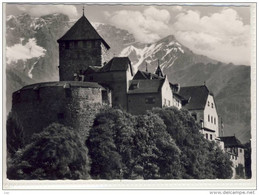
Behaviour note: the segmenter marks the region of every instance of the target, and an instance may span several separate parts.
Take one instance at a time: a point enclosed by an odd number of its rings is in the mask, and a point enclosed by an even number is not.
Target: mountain
[[[235,134],[242,142],[248,141],[251,137],[250,133],[251,127],[250,122],[251,118],[250,109],[251,105],[250,100],[250,67],[241,65],[225,64],[202,55],[198,55],[177,41],[175,37],[171,35],[151,44],[145,44],[137,42],[132,34],[127,31],[107,24],[95,23],[94,25],[100,34],[110,46],[109,57],[118,56],[129,56],[134,68],[135,72],[139,69],[144,70],[148,67],[148,71],[153,72],[159,63],[163,71],[172,83],[178,83],[182,86],[199,85],[206,83],[208,87],[214,94],[216,100],[218,112],[223,118],[225,126],[225,135],[231,135]],[[69,21],[68,16],[61,14],[53,14],[36,18],[26,14],[18,16],[8,16],[6,23],[6,53],[7,69],[6,73],[7,85],[7,111],[10,111],[11,105],[11,94],[23,86],[31,83],[58,80],[58,45],[56,41],[59,38],[70,28],[75,21]]]

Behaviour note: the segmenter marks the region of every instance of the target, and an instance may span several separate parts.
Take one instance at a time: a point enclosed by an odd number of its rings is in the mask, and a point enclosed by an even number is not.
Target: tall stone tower
[[[60,81],[70,81],[74,80],[74,76],[79,74],[83,74],[84,71],[90,66],[102,66],[105,61],[105,55],[106,51],[110,48],[103,38],[101,37],[83,14],[83,16],[57,41],[59,44],[59,73]]]

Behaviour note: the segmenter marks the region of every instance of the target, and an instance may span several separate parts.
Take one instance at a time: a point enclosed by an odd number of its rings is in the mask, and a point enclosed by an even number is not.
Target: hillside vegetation
[[[119,109],[107,108],[97,114],[92,126],[89,130],[89,135],[83,144],[80,134],[77,130],[57,124],[52,124],[40,133],[34,134],[28,145],[21,148],[17,147],[11,147],[13,142],[8,144],[8,149],[13,152],[14,148],[18,149],[14,155],[10,155],[8,163],[8,178],[13,179],[123,179],[200,179],[231,178],[232,174],[231,162],[226,154],[219,148],[215,142],[211,142],[205,139],[199,132],[199,128],[194,120],[186,110],[178,110],[175,108],[169,108],[163,109],[157,108],[142,115],[135,116],[123,111]],[[9,125],[8,132],[17,127],[17,125]]]

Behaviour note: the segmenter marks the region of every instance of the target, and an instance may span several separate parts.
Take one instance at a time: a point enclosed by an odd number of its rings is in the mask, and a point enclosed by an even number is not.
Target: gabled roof
[[[80,40],[101,40],[107,49],[111,48],[110,47],[105,41],[97,32],[91,24],[84,15],[60,38],[57,42],[65,41]]]
[[[130,65],[130,69],[133,76],[133,72],[132,68],[131,63],[128,57],[115,57],[112,59],[105,65],[100,69],[100,72],[104,72],[117,71],[127,71],[127,70]]]
[[[239,147],[243,148],[244,147],[240,141],[234,136],[227,136],[225,137],[219,137],[221,141],[222,140],[224,143],[224,147],[228,148],[229,147]]]
[[[147,80],[131,80],[130,83],[129,87],[128,94],[133,94],[150,93],[156,93],[160,92],[161,88],[162,87],[165,80],[166,79],[161,80],[155,79],[157,80],[149,80],[145,79]]]
[[[206,85],[201,85],[203,86],[197,86],[181,87],[179,93],[179,95],[183,97],[184,99],[189,100],[188,104],[185,105],[185,108],[189,110],[200,110],[205,108],[207,99],[210,93]]]
[[[149,79],[147,80],[154,79],[160,79],[160,80],[164,78],[158,76],[158,75],[151,73],[143,71],[138,70],[138,72],[134,75],[133,80],[142,80]]]

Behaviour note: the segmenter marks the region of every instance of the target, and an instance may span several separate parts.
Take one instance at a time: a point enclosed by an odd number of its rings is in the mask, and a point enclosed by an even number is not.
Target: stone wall
[[[103,60],[102,53],[105,52],[105,51],[100,40],[90,40],[88,41],[64,41],[59,43],[59,71],[60,81],[73,81],[74,79],[74,73],[80,74],[80,71],[83,72],[90,66],[102,66],[103,64]]]
[[[28,86],[13,94],[13,103],[12,112],[18,119],[23,127],[25,140],[27,140],[34,133],[39,132],[53,122],[57,122],[72,127],[80,132],[82,136],[86,136],[96,114],[102,106],[102,88],[94,87],[87,87],[86,84],[82,86],[73,84],[80,82],[70,82],[70,84],[66,82],[54,82],[57,84],[46,84],[37,88],[37,84]],[[72,83],[71,87],[67,87]]]

